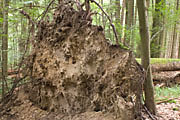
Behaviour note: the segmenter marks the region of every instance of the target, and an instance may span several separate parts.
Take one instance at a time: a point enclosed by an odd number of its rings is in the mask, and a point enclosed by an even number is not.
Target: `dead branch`
[[[176,98],[171,98],[164,100],[162,100],[158,102],[155,103],[157,104],[166,103],[173,100],[180,99],[180,97],[174,97]]]
[[[40,20],[39,23],[43,20],[50,7],[55,0],[52,0],[49,4],[46,9],[43,13],[43,15]]]
[[[27,16],[27,18],[33,26],[34,24],[34,22],[28,13],[27,14],[24,10],[20,10],[20,13],[24,15],[26,18]]]

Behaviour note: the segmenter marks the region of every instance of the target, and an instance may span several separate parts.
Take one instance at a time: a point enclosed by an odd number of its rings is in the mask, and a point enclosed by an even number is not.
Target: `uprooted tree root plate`
[[[132,52],[122,49],[118,46],[109,44],[105,38],[102,27],[92,25],[91,21],[87,20],[86,11],[77,11],[69,5],[62,2],[57,8],[54,13],[54,19],[50,22],[43,21],[40,23],[38,31],[35,38],[35,45],[32,52],[27,61],[27,65],[29,72],[30,83],[19,88],[19,92],[15,92],[14,96],[4,107],[3,113],[1,119],[34,120],[101,120],[133,120],[141,118],[141,104],[142,86],[144,75],[141,68],[134,58]]]

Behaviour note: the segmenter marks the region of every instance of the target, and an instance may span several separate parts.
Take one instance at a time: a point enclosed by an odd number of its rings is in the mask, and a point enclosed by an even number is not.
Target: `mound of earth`
[[[142,87],[144,76],[142,68],[136,61],[131,51],[125,50],[116,45],[110,45],[105,38],[102,27],[100,26],[95,26],[91,24],[91,19],[87,19],[87,11],[83,10],[77,11],[71,5],[66,4],[62,1],[58,6],[54,13],[54,17],[51,22],[45,21],[41,21],[38,31],[35,38],[35,44],[32,53],[27,61],[27,69],[29,72],[29,83],[19,88],[19,92],[15,92],[15,94],[12,98],[11,102],[4,106],[10,105],[3,111],[1,119],[4,120],[79,120],[133,120],[141,118],[141,103]]]

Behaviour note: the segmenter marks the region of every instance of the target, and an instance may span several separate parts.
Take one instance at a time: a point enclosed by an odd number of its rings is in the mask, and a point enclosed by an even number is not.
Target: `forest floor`
[[[157,105],[158,117],[160,118],[157,120],[180,120],[180,97],[177,99],[172,101],[174,102],[170,103],[169,102],[167,103],[162,103]]]
[[[157,104],[157,115],[156,119],[153,120],[180,120],[180,96],[179,98],[172,100],[168,102],[163,102],[159,104]],[[145,120],[152,120],[152,118],[151,118],[150,118],[147,114],[142,116],[145,116]]]

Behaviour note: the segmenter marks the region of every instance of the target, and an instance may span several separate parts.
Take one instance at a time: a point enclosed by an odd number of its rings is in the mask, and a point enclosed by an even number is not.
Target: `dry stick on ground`
[[[147,106],[143,105],[144,108],[147,113],[152,120],[156,120],[158,119],[154,117],[146,107]]]
[[[176,97],[174,98],[170,98],[166,100],[162,100],[156,103],[157,104],[166,103],[172,100],[175,100],[180,98],[180,97]]]
[[[116,45],[120,44],[119,43],[119,42],[116,30],[114,24],[113,24],[111,19],[108,15],[103,9],[99,3],[98,3],[94,0],[89,0],[94,3],[98,6],[108,19],[112,28],[113,28],[113,30],[116,40]]]

